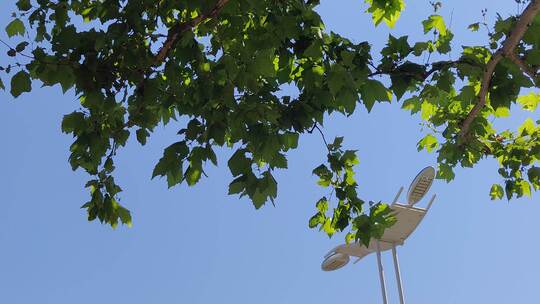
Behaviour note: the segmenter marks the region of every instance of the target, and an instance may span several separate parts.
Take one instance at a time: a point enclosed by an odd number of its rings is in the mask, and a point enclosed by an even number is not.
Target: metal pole
[[[381,259],[380,245],[378,239],[376,242],[377,256],[377,258],[379,274],[380,281],[382,294],[383,302],[385,304],[387,304],[387,298],[385,282],[384,276],[383,267]]]
[[[399,263],[397,255],[396,245],[392,243],[392,251],[394,264],[396,277],[397,285],[399,294],[400,304],[404,304],[405,303],[402,285],[401,277],[400,272]]]
[[[427,209],[426,207],[426,212],[430,209],[432,204],[434,201],[436,197],[436,194],[434,194],[428,204]]]
[[[398,191],[398,192],[395,197],[392,203],[393,204],[397,202],[404,188],[403,185]]]

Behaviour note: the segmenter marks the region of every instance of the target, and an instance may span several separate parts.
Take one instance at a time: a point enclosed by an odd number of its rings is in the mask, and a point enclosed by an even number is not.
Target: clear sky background
[[[318,134],[302,136],[299,149],[289,154],[290,169],[278,172],[279,193],[275,208],[269,205],[257,211],[247,200],[225,195],[231,177],[226,166],[230,151],[219,152],[220,168],[208,167],[209,177],[191,189],[184,185],[168,190],[164,180],[149,181],[153,167],[162,154],[162,149],[172,143],[179,126],[171,125],[157,130],[143,148],[134,139],[118,153],[116,179],[123,188],[122,201],[133,213],[134,227],[113,229],[95,222],[87,223],[85,212],[79,208],[89,197],[84,185],[88,177],[82,172],[72,172],[67,160],[71,137],[60,132],[61,117],[77,108],[77,101],[72,92],[65,95],[56,87],[38,89],[15,100],[7,92],[0,92],[0,129],[3,137],[0,146],[0,303],[191,303],[255,303],[259,304],[300,303],[381,303],[375,255],[332,273],[321,272],[320,265],[324,253],[344,240],[340,235],[331,239],[307,226],[308,219],[315,212],[314,203],[325,192],[316,185],[311,170],[325,159],[324,147]],[[496,161],[486,159],[474,169],[458,169],[456,180],[449,184],[436,180],[430,194],[437,192],[438,199],[421,225],[399,252],[407,303],[532,303],[538,301],[538,274],[540,270],[538,238],[540,205],[539,194],[527,199],[491,202],[488,195],[491,184],[499,181]],[[370,116],[362,109],[351,117],[334,116],[327,121],[324,131],[327,137],[344,136],[346,148],[358,149],[361,162],[357,168],[360,192],[365,199],[390,201],[400,186],[407,186],[420,168],[434,164],[434,155],[416,151],[416,143],[422,136],[420,118],[404,111],[395,103],[377,104]],[[361,0],[325,0],[319,9],[329,29],[358,41],[371,40],[378,49],[385,43],[389,30],[385,27],[374,28]],[[486,33],[469,33],[466,26],[481,19],[481,9],[488,7],[489,22],[494,22],[495,11],[505,16],[516,11],[515,2],[510,0],[447,0],[442,11],[457,36],[454,47],[481,42]],[[426,0],[410,1],[393,34],[419,38],[422,33],[420,21],[430,14],[431,7]],[[397,303],[391,255],[386,252],[384,259],[390,302]],[[9,22],[15,1],[0,1],[0,28]],[[519,113],[502,123],[515,127],[528,116],[538,119],[539,113]],[[2,29],[1,39],[8,40]]]

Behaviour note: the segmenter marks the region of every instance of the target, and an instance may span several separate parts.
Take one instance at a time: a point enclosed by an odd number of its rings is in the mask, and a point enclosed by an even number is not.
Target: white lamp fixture
[[[417,227],[431,206],[437,195],[433,195],[425,209],[414,207],[425,195],[430,188],[435,177],[435,169],[432,167],[426,167],[415,177],[409,188],[407,195],[407,204],[401,204],[397,203],[399,197],[403,190],[403,187],[400,188],[390,208],[394,211],[397,221],[392,227],[386,229],[380,240],[371,240],[369,246],[367,247],[359,243],[343,244],[336,247],[327,254],[321,266],[322,270],[327,271],[332,271],[341,268],[347,264],[351,256],[358,258],[355,263],[365,256],[376,251],[380,278],[383,303],[387,304],[386,288],[385,284],[383,268],[381,258],[381,252],[392,249],[396,277],[400,300],[401,304],[405,303],[401,280],[396,248],[397,245],[403,245],[405,241]]]
[[[414,205],[423,198],[431,186],[433,181],[435,177],[435,169],[429,165],[417,174],[410,186],[407,195],[407,202],[410,207]]]
[[[350,256],[346,254],[336,252],[332,252],[326,256],[321,266],[322,270],[327,271],[333,271],[343,267],[344,266],[349,262],[350,258]]]

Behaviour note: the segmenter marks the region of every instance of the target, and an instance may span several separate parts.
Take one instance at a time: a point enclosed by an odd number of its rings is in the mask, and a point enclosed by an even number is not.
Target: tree
[[[493,185],[490,191],[491,199],[520,197],[540,188],[540,121],[527,120],[516,130],[496,131],[492,119],[510,115],[511,107],[519,104],[524,110],[535,111],[540,100],[540,95],[534,92],[519,96],[523,89],[538,88],[540,60],[540,0],[515,0],[522,8],[518,15],[507,18],[498,17],[493,27],[482,21],[469,25],[470,30],[486,29],[490,44],[464,47],[457,59],[424,63],[419,57],[451,53],[454,36],[438,13],[441,3],[433,2],[434,13],[421,22],[425,33],[432,39],[410,43],[407,36],[389,38],[379,60],[374,60],[370,42],[356,43],[335,33],[325,31],[324,22],[316,11],[319,0],[208,0],[194,1],[172,0],[70,0],[18,0],[13,20],[5,27],[11,43],[4,42],[14,63],[0,69],[6,76],[11,75],[10,93],[15,97],[32,90],[32,79],[46,86],[60,85],[63,91],[74,90],[80,100],[81,109],[64,116],[61,129],[74,137],[69,160],[73,170],[84,169],[92,178],[86,185],[90,191],[90,200],[84,204],[89,220],[97,219],[114,227],[120,222],[131,225],[131,214],[117,199],[121,189],[114,180],[114,156],[132,135],[143,145],[158,124],[181,126],[179,140],[167,147],[152,173],[152,177],[165,177],[169,187],[184,183],[194,186],[204,174],[204,168],[209,162],[218,165],[214,148],[227,147],[236,150],[227,163],[234,179],[229,186],[229,194],[249,197],[257,209],[277,197],[277,183],[272,174],[274,170],[287,168],[287,151],[297,148],[300,134],[316,132],[321,134],[328,152],[326,161],[313,170],[320,185],[335,193],[335,203],[323,196],[316,204],[317,212],[309,221],[310,228],[318,227],[330,235],[338,231],[349,231],[346,241],[359,240],[367,244],[372,237],[379,237],[394,221],[389,207],[381,202],[367,205],[358,195],[354,172],[358,159],[354,150],[343,150],[341,136],[328,143],[322,129],[325,116],[334,113],[350,115],[361,105],[370,111],[377,102],[402,101],[402,109],[419,114],[432,131],[418,142],[418,147],[438,154],[438,178],[451,181],[455,166],[472,167],[482,158],[498,158],[504,185]],[[404,0],[365,0],[374,23],[393,27],[405,5]],[[298,95],[292,96],[283,93],[284,84],[298,88]]]

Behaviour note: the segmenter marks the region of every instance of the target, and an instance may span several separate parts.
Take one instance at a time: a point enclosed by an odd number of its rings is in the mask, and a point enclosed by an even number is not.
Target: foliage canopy
[[[437,12],[441,2],[432,3],[435,12],[420,23],[427,37],[425,41],[410,42],[407,36],[399,37],[390,36],[379,56],[374,56],[369,41],[356,43],[338,34],[326,31],[323,21],[317,12],[318,0],[99,0],[18,0],[13,19],[5,28],[10,40],[7,52],[14,62],[0,68],[0,88],[5,89],[2,79],[10,79],[10,92],[15,97],[32,90],[32,80],[47,86],[60,85],[63,91],[73,90],[80,100],[81,109],[64,116],[61,129],[74,137],[69,160],[73,170],[83,169],[92,177],[86,185],[90,191],[90,200],[84,204],[89,220],[97,219],[114,227],[120,222],[131,225],[131,213],[117,202],[121,189],[114,180],[114,156],[132,135],[143,145],[158,124],[186,124],[178,132],[178,140],[165,149],[151,176],[165,177],[169,188],[184,182],[191,186],[200,180],[209,161],[217,166],[216,147],[229,147],[235,151],[227,163],[234,178],[229,187],[229,194],[249,197],[257,209],[277,197],[277,182],[272,175],[275,170],[287,168],[287,151],[297,148],[299,135],[321,131],[325,116],[336,112],[351,116],[360,106],[371,110],[377,103],[404,99],[400,106],[413,114],[418,113],[433,132],[418,141],[418,149],[433,151],[438,154],[438,178],[451,181],[455,166],[472,167],[482,159],[492,157],[498,159],[503,185],[495,184],[490,190],[491,199],[520,197],[540,188],[540,120],[527,119],[517,130],[495,130],[493,118],[508,116],[513,106],[534,112],[540,101],[539,93],[519,94],[525,89],[538,87],[540,60],[540,0],[518,1],[523,7],[518,15],[505,18],[499,17],[493,26],[481,22],[469,25],[471,31],[487,28],[489,45],[464,46],[456,60],[423,62],[424,55],[450,54],[454,35]],[[328,155],[326,162],[314,169],[318,184],[335,192],[335,203],[323,196],[316,204],[317,213],[308,221],[311,228],[317,227],[331,235],[338,231],[349,231],[347,241],[360,240],[366,243],[373,237],[378,237],[394,222],[389,207],[381,203],[368,205],[358,196],[353,167],[359,162],[355,151],[342,149],[343,138],[338,137],[332,142],[325,142]],[[404,0],[365,0],[374,23],[393,27],[405,6]],[[299,95],[288,96],[283,89],[285,85],[297,88]]]

